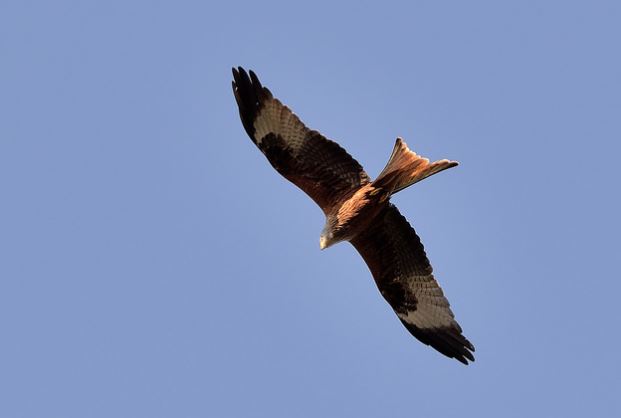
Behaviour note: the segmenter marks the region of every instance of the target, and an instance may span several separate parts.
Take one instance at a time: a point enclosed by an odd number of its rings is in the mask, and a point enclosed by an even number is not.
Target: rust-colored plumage
[[[358,162],[336,143],[329,140],[316,131],[308,129],[292,111],[273,96],[267,88],[263,87],[255,74],[240,68],[233,70],[233,91],[237,102],[242,123],[247,133],[277,171],[309,195],[322,209],[326,217],[326,223],[320,238],[320,245],[322,249],[341,241],[350,241],[366,262],[380,291],[404,325],[416,338],[447,356],[466,364],[473,360],[474,347],[464,336],[442,291],[434,277],[423,247],[415,231],[389,200],[391,195],[438,172],[457,165],[456,161],[442,160],[431,163],[410,150],[402,139],[398,138],[386,167],[373,182]]]

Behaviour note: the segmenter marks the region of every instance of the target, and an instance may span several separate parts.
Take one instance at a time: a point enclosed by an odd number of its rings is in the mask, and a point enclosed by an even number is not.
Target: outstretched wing
[[[468,365],[467,360],[473,361],[474,346],[463,336],[461,327],[455,320],[447,300],[432,273],[432,269],[419,238],[414,230],[394,205],[390,204],[378,217],[370,228],[351,241],[369,267],[380,291],[404,325],[416,338],[447,356]]]
[[[248,76],[244,68],[233,69],[233,90],[237,102],[242,123],[249,136],[264,154],[277,171],[305,192],[327,213],[334,204],[370,180],[358,162],[336,143],[327,139],[318,132],[307,128],[293,112],[272,95],[268,89],[262,86],[255,74],[251,70]]]

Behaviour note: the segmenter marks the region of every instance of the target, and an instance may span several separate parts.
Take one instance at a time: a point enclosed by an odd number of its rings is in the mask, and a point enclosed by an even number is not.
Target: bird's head
[[[334,234],[332,230],[328,224],[326,224],[326,225],[322,231],[320,237],[320,249],[323,250],[329,247],[335,243],[337,242],[334,237]]]

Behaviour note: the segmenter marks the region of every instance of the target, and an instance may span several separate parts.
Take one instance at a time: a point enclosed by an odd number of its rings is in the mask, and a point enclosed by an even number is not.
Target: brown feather
[[[402,138],[397,138],[393,151],[386,166],[373,183],[375,187],[387,189],[390,194],[394,194],[401,190],[418,182],[432,175],[449,168],[457,166],[458,162],[445,159],[430,163],[429,159],[422,157],[410,150],[405,142]]]

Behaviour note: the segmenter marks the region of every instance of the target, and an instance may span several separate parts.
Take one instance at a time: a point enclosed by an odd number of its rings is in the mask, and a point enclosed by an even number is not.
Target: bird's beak
[[[325,236],[321,236],[320,239],[320,249],[323,250],[326,248],[327,248],[328,244],[327,240]]]

